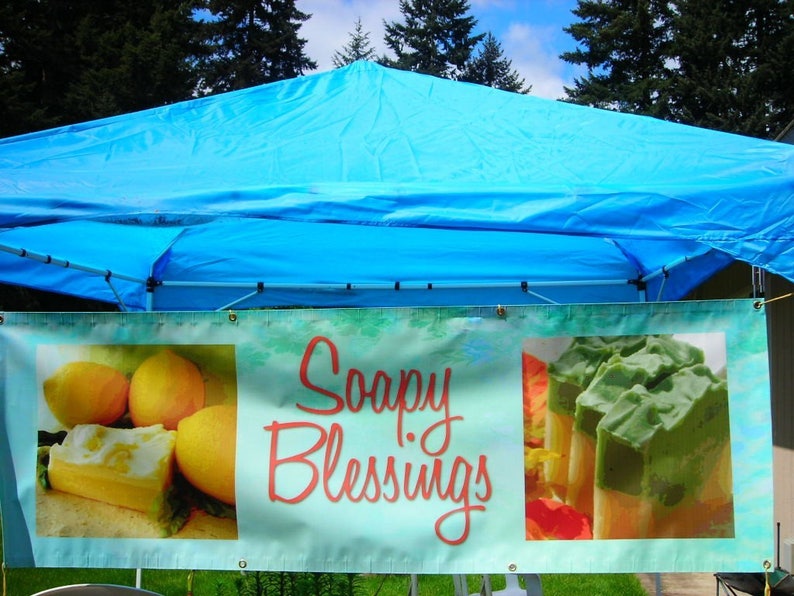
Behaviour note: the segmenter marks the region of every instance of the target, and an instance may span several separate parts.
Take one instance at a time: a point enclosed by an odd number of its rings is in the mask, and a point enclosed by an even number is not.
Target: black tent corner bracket
[[[150,293],[154,292],[157,287],[162,285],[162,281],[158,280],[152,276],[149,276],[146,280],[146,291]],[[110,274],[110,271],[107,272]]]
[[[636,285],[638,292],[643,292],[647,290],[647,282],[641,277],[634,279],[630,279],[626,282],[631,285]]]

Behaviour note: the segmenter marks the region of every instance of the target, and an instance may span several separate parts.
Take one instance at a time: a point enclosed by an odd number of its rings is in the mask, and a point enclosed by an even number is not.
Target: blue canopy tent
[[[111,302],[129,310],[200,310],[287,305],[318,306],[368,306],[558,302],[613,302],[678,299],[736,259],[794,280],[794,150],[792,146],[494,90],[360,62],[342,69],[106,119],[0,140],[0,281]]]

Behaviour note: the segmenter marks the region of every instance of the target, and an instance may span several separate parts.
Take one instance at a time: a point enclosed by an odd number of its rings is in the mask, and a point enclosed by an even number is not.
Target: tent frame
[[[121,274],[114,274],[112,270],[108,269],[101,269],[85,265],[78,264],[66,259],[57,258],[47,254],[39,253],[22,248],[16,248],[0,244],[0,251],[14,254],[20,257],[30,259],[46,265],[53,265],[68,268],[103,277],[113,293],[122,311],[128,311],[121,296],[113,283],[113,278],[119,279],[141,284],[145,284],[146,280],[132,276]]]
[[[111,289],[122,311],[128,310],[119,292],[113,283],[114,278],[146,286],[147,293],[146,311],[154,311],[154,297],[157,287],[198,288],[219,288],[248,290],[238,298],[213,310],[220,311],[234,308],[269,289],[287,290],[356,291],[389,291],[476,290],[517,288],[547,304],[560,304],[537,290],[547,288],[613,286],[630,284],[637,286],[638,302],[648,302],[646,283],[662,275],[663,279],[656,301],[662,294],[665,282],[674,268],[690,261],[690,257],[683,257],[650,274],[633,279],[602,279],[567,281],[521,281],[449,283],[417,282],[369,283],[270,283],[263,281],[217,282],[184,280],[180,281],[156,280],[153,274],[145,278],[115,273],[110,269],[101,269],[50,255],[8,245],[0,244],[0,251],[45,264],[67,268],[102,277]]]

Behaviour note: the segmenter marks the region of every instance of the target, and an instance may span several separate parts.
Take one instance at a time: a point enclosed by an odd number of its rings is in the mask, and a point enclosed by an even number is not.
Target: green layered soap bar
[[[576,401],[574,428],[596,439],[596,426],[622,394],[636,385],[640,385],[651,389],[667,377],[684,368],[703,363],[704,357],[702,350],[668,335],[662,336],[649,336],[644,346],[639,350],[627,356],[615,355],[601,364],[591,382]]]
[[[622,394],[597,426],[596,485],[603,489],[611,489],[632,495],[650,498],[667,507],[672,507],[692,496],[696,497],[715,465],[725,444],[729,439],[728,396],[726,382],[718,378],[704,364],[696,364],[667,377],[651,390],[637,385]]]
[[[574,416],[576,399],[592,381],[600,365],[615,355],[628,356],[642,348],[646,344],[647,336],[622,336],[604,337],[594,336],[592,337],[575,337],[571,344],[556,361],[549,363],[548,370],[549,385],[548,408],[555,413]]]

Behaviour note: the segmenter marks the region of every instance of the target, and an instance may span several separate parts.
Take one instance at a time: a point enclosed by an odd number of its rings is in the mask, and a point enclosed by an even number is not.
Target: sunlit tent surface
[[[0,140],[0,281],[118,303],[128,310],[188,310],[275,305],[364,306],[562,302],[609,302],[678,299],[735,259],[794,280],[794,147],[786,145],[490,89],[359,62],[337,70],[121,116]]]

